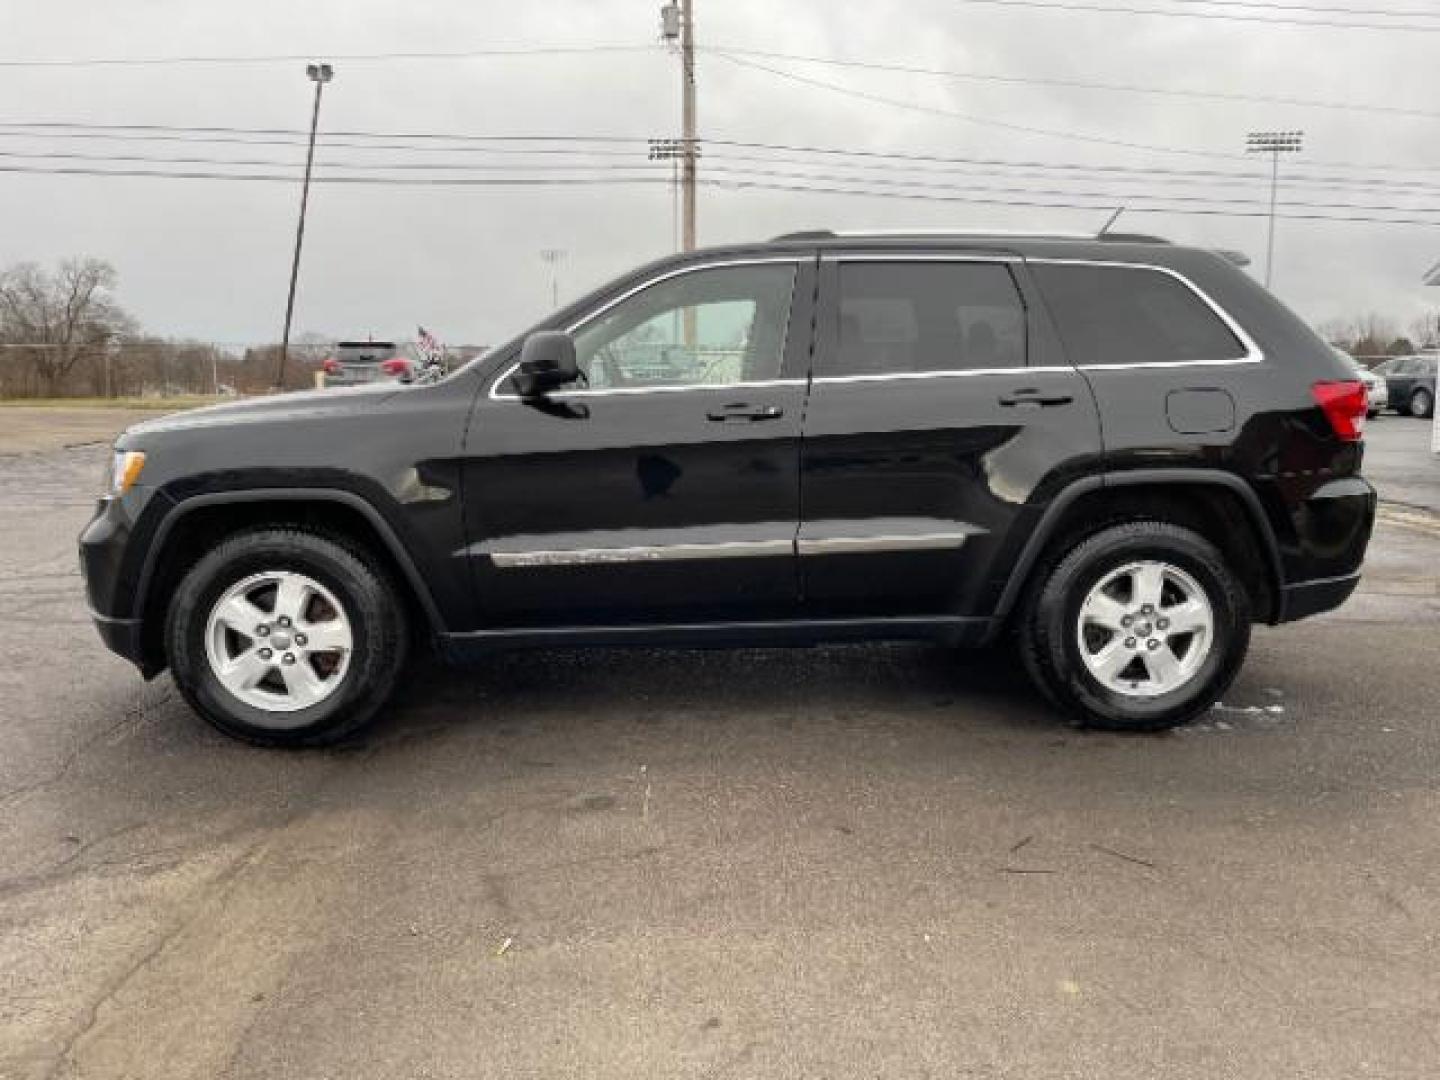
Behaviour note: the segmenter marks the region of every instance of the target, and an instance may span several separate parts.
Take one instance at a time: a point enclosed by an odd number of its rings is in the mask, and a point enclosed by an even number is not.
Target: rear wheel
[[[317,745],[335,741],[359,729],[374,716],[391,693],[404,661],[407,640],[403,606],[389,581],[364,552],[325,536],[297,530],[268,528],[237,534],[216,547],[187,573],[176,592],[167,618],[166,643],[172,673],[184,697],[207,721],[231,736],[266,745]]]
[[[1168,523],[1145,521],[1114,526],[1089,537],[1059,559],[1030,597],[1020,625],[1021,650],[1028,670],[1045,696],[1065,709],[1082,725],[1119,730],[1152,731],[1180,724],[1208,708],[1231,683],[1249,646],[1250,620],[1247,596],[1215,546],[1195,532]]]
[[[1429,390],[1422,388],[1414,391],[1411,396],[1409,404],[1409,410],[1412,416],[1419,418],[1427,418],[1432,416],[1434,407],[1434,396]]]

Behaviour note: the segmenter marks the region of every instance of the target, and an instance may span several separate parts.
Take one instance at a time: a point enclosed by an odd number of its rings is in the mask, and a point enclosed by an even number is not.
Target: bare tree
[[[20,347],[11,351],[29,362],[47,396],[53,396],[65,389],[66,379],[82,360],[102,358],[115,340],[132,329],[134,322],[111,297],[117,275],[110,264],[97,259],[73,259],[62,262],[53,274],[32,263],[19,264],[0,273],[0,339]]]
[[[1412,321],[1409,328],[1411,338],[1422,348],[1435,348],[1440,345],[1440,309],[1417,318]]]

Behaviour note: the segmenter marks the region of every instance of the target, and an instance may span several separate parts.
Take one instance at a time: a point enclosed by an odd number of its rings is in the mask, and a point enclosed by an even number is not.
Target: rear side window
[[[1184,283],[1161,271],[1139,267],[1034,263],[1031,267],[1049,306],[1071,362],[1079,366],[1115,365],[1237,359],[1247,356],[1246,348],[1213,309]]]
[[[1019,367],[1025,365],[1026,345],[1025,312],[1009,269],[1001,263],[843,261],[839,268],[839,349],[827,375],[881,375]]]

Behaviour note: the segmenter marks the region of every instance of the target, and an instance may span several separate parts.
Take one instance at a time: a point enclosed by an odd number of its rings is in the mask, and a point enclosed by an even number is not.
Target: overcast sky
[[[1147,195],[1177,206],[1263,208],[1267,181],[1221,176],[1203,184],[1172,171],[1262,172],[1264,162],[1239,158],[1249,129],[1305,129],[1305,152],[1281,163],[1297,176],[1386,183],[1390,187],[1281,186],[1284,201],[1408,207],[1401,213],[1291,208],[1289,212],[1440,219],[1440,32],[1304,28],[1215,19],[1152,17],[944,0],[696,0],[698,44],[1020,78],[1117,83],[1156,89],[1378,105],[1432,116],[935,77],[744,56],[745,60],[833,87],[815,86],[703,52],[697,64],[701,139],[1021,162],[1173,170],[1154,174],[910,164],[881,157],[788,155],[707,144],[700,175],[814,186],[929,184],[908,192],[1083,204],[1094,209],[1036,208],[705,186],[698,202],[701,244],[761,238],[796,228],[979,227],[1092,231],[1120,201],[1130,205],[1120,227],[1251,253],[1259,274],[1266,240],[1264,218],[1138,213]],[[678,62],[657,41],[659,0],[519,3],[484,0],[250,0],[242,5],[173,0],[0,1],[0,59],[444,51],[545,46],[634,45],[634,52],[387,62],[337,59],[321,115],[321,132],[647,137],[679,134]],[[493,177],[497,171],[384,170],[393,164],[521,164],[531,177],[650,175],[658,184],[530,187],[318,185],[313,189],[296,318],[298,332],[410,337],[419,322],[449,342],[495,343],[549,307],[549,271],[539,251],[563,248],[562,298],[672,249],[672,203],[665,166],[647,166],[644,143],[584,144],[603,156],[476,152],[476,145],[400,141],[401,149],[322,148],[317,176]],[[89,254],[112,262],[120,273],[120,299],[153,332],[235,343],[279,338],[299,184],[0,173],[0,265]],[[299,130],[307,124],[311,90],[300,62],[240,65],[0,67],[0,125],[39,122]],[[1440,226],[1280,221],[1274,289],[1312,321],[1376,310],[1404,323],[1440,302],[1418,279],[1440,256]],[[280,162],[227,171],[299,175],[304,147],[20,136],[0,126],[0,166],[212,170],[215,166],[27,157],[38,153]],[[1430,0],[1377,0],[1376,6],[1434,12],[1423,21],[1440,29],[1440,5]],[[1121,5],[1196,11],[1193,0],[1129,0]],[[1091,138],[1087,141],[967,121],[949,113]],[[1108,140],[1191,152],[1169,153],[1110,145]]]

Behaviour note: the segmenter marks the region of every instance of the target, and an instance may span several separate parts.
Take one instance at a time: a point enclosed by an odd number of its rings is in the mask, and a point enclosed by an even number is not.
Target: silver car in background
[[[1388,407],[1388,384],[1384,377],[1366,367],[1343,349],[1334,346],[1334,351],[1352,368],[1365,386],[1367,398],[1367,417],[1373,419],[1384,409]]]
[[[334,356],[326,359],[323,364],[326,386],[352,386],[391,381],[409,382],[413,379],[417,368],[415,361],[405,354],[405,350],[391,341],[344,341],[337,343]]]

